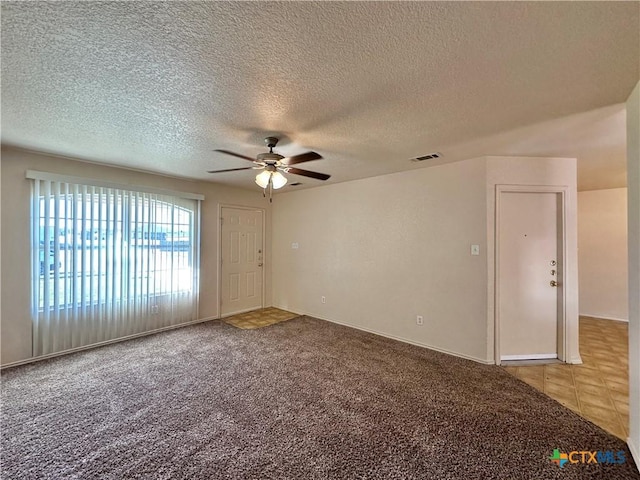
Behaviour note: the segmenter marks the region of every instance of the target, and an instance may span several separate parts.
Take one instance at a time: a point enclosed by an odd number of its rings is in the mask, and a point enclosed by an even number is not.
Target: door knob
[[[557,287],[558,285],[558,284],[555,280],[551,280],[550,282],[550,286],[553,287]]]
[[[263,263],[259,263],[258,266],[258,267],[262,267],[263,265]]]

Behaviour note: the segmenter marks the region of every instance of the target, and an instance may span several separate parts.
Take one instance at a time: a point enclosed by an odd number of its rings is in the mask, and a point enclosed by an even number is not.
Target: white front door
[[[558,334],[559,288],[551,282],[561,283],[562,274],[561,267],[562,263],[559,237],[562,233],[561,212],[561,194],[554,192],[501,192],[499,203],[499,286],[499,351],[501,360],[547,359],[558,357]]]
[[[263,211],[259,210],[227,207],[221,207],[221,294],[220,302],[221,316],[227,316],[238,313],[258,309],[263,306],[263,261],[264,257],[263,234]]]

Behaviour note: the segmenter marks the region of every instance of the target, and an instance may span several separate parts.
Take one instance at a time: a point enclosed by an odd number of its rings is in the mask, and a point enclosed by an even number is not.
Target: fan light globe
[[[265,170],[264,171],[257,175],[255,181],[260,187],[264,189],[268,186],[271,175],[272,172]]]
[[[284,186],[287,182],[287,178],[279,172],[277,171],[273,173],[271,179],[273,186],[274,189],[278,189]]]

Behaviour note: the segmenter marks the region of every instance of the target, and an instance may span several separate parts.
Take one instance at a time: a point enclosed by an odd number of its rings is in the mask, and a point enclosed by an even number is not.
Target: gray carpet
[[[495,366],[482,365],[311,318],[300,318],[262,329],[240,330],[219,322],[211,322],[8,370],[2,373],[2,444],[1,471],[3,479],[384,479],[640,479],[626,444]],[[556,448],[563,452],[575,450],[624,451],[627,461],[620,465],[553,465],[548,458]]]

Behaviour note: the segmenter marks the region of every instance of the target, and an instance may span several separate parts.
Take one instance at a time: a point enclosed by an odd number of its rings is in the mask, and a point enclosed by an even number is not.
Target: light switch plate
[[[480,249],[479,245],[471,245],[471,255],[479,255],[480,253]]]
[[[292,250],[293,249],[297,249],[299,248],[299,244],[297,242],[293,242],[291,245]]]

